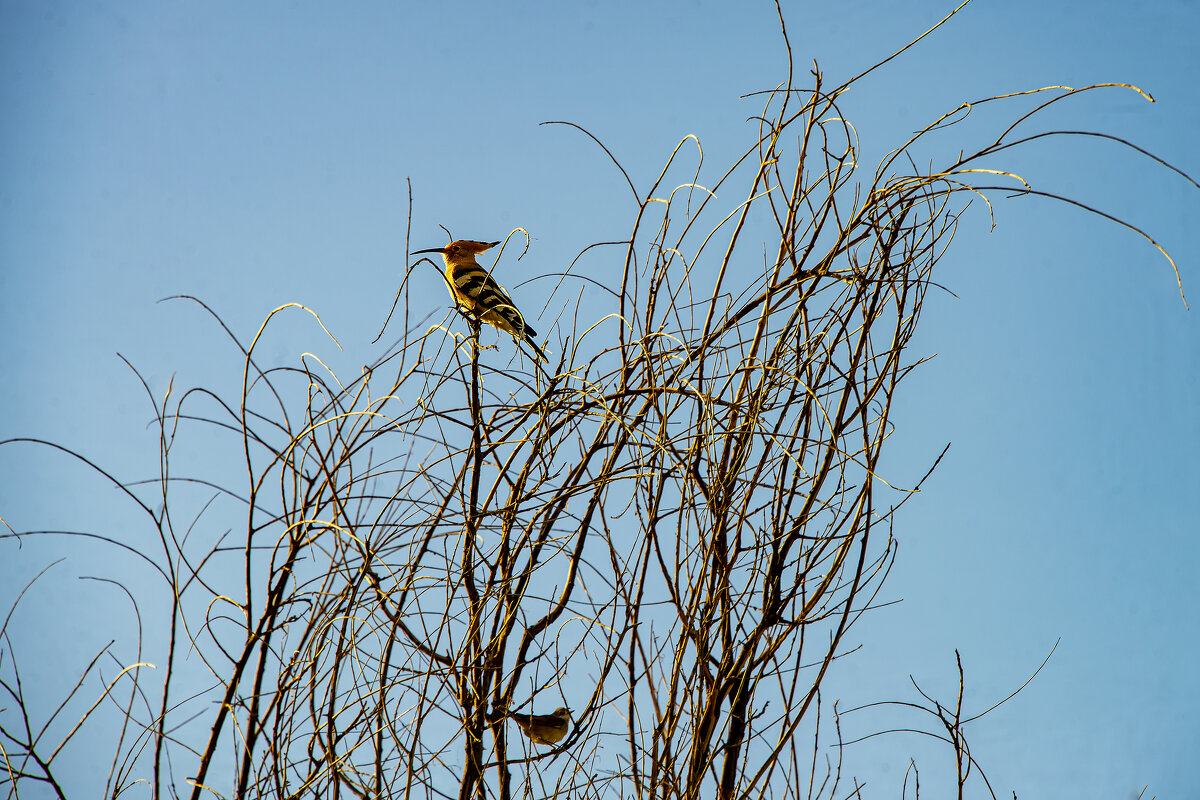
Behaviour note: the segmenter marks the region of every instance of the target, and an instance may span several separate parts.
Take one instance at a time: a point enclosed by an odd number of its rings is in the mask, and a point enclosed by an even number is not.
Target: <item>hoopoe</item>
[[[492,721],[506,715],[514,720],[529,739],[538,744],[552,745],[561,741],[567,734],[570,722],[570,716],[568,708],[560,707],[551,714],[547,715],[527,714],[506,712],[502,714],[494,714],[489,717]]]
[[[512,335],[514,339],[527,341],[541,360],[548,360],[535,340],[536,333],[526,322],[507,293],[476,260],[476,255],[500,243],[456,239],[444,247],[416,251],[412,254],[440,253],[445,263],[444,277],[448,288],[457,305],[497,328]]]

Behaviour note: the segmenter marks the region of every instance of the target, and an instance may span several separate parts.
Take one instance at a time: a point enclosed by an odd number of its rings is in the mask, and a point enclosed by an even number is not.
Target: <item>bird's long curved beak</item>
[[[443,247],[441,248],[435,248],[413,251],[410,255],[422,254],[427,253],[434,253],[445,254],[447,248]]]

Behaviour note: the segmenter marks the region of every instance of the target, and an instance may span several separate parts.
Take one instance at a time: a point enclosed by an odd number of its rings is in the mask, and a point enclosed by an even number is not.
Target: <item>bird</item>
[[[536,332],[526,322],[508,294],[476,260],[476,256],[500,243],[468,240],[454,240],[444,247],[416,251],[412,254],[437,253],[442,255],[445,265],[444,277],[452,297],[458,306],[475,315],[483,321],[513,336],[515,340],[526,340],[541,360],[548,360],[535,340]]]
[[[527,714],[506,712],[490,715],[489,719],[494,721],[502,717],[507,716],[514,720],[529,739],[538,744],[551,745],[556,744],[565,738],[569,728],[570,720],[570,710],[564,707],[559,707],[552,713],[548,715]]]

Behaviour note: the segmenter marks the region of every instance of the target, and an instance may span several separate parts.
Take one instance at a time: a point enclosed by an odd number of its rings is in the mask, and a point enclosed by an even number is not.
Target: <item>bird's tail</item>
[[[524,333],[524,339],[534,351],[540,361],[549,363],[549,360],[545,353],[538,345],[533,337],[527,329]]]

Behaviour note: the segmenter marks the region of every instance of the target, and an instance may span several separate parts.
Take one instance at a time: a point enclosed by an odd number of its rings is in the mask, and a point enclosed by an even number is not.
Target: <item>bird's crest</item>
[[[483,252],[499,244],[499,241],[487,242],[483,242],[471,240],[456,240],[451,242],[445,247],[447,255],[454,256],[459,256],[468,254],[473,256]]]

